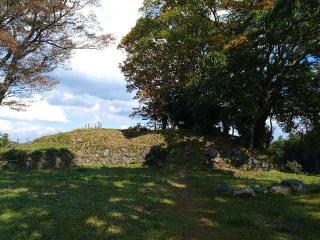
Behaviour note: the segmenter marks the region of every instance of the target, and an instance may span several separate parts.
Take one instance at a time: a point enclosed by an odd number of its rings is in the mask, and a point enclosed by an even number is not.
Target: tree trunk
[[[250,147],[253,148],[262,148],[265,140],[266,134],[266,122],[269,115],[268,113],[264,112],[259,112],[253,125],[252,130],[251,140]]]
[[[3,101],[5,98],[8,91],[13,84],[14,82],[14,73],[16,69],[17,61],[17,60],[18,59],[14,58],[11,63],[8,69],[8,71],[4,80],[1,84],[0,82],[0,105],[2,105]]]
[[[167,129],[168,117],[163,117],[161,120],[161,128],[162,130],[166,130]]]
[[[8,89],[4,84],[0,84],[0,105],[2,105],[2,103],[5,97],[8,90]]]
[[[228,135],[230,130],[230,125],[224,122],[223,123],[223,134]]]

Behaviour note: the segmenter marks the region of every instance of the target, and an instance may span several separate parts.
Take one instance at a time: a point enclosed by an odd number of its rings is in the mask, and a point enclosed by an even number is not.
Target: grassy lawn
[[[215,239],[219,240],[230,239],[266,239],[270,240],[283,239],[320,239],[320,176],[312,176],[281,173],[274,171],[266,172],[241,171],[234,173],[227,173],[202,171],[199,162],[201,152],[198,146],[193,145],[191,152],[187,152],[184,146],[176,147],[166,165],[160,168],[144,167],[137,165],[106,167],[69,168],[64,170],[32,171],[0,171],[0,240],[23,240],[50,239],[54,240],[87,239],[128,239],[132,240],[157,239],[179,240],[185,239],[198,240]],[[222,197],[215,193],[220,183],[228,183],[235,187],[256,183],[266,187],[287,178],[299,178],[307,184],[308,193],[300,197],[288,196],[259,195],[253,199],[242,199],[231,197]]]
[[[32,172],[0,172],[0,239],[186,239],[320,239],[320,195],[319,190],[320,176],[293,176],[275,172],[264,173],[246,172],[240,172],[234,175],[201,172],[188,166],[185,169],[173,166],[161,169],[134,167],[94,168],[78,168],[54,171]],[[254,199],[239,199],[231,197],[223,197],[216,195],[214,190],[220,182],[224,182],[239,186],[249,182],[264,185],[290,177],[297,177],[307,182],[309,190],[307,194],[301,197],[259,196]]]

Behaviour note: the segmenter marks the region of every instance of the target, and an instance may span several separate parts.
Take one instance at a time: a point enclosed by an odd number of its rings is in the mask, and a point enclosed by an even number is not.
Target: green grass
[[[174,149],[167,164],[162,168],[150,168],[134,165],[128,166],[73,168],[53,171],[21,172],[0,171],[0,240],[41,239],[63,240],[76,239],[125,239],[140,240],[169,239],[173,240],[184,239],[266,239],[270,240],[281,239],[320,239],[320,176],[311,176],[280,173],[275,171],[267,172],[238,172],[234,173],[208,172],[200,171],[200,151],[194,145],[190,154],[186,153],[185,148],[181,146]],[[249,183],[257,183],[265,187],[287,178],[298,178],[307,183],[308,193],[300,197],[286,196],[261,195],[253,199],[244,199],[218,196],[215,191],[220,183],[228,183],[237,188]]]

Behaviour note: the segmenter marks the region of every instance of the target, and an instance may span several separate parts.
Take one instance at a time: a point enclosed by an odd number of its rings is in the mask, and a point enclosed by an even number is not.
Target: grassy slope
[[[37,150],[58,149],[66,148],[75,155],[75,159],[73,161],[75,165],[88,165],[103,164],[105,158],[104,153],[107,148],[111,158],[120,158],[127,157],[126,154],[135,154],[131,156],[134,164],[140,161],[133,161],[136,160],[142,159],[141,154],[146,148],[153,146],[167,143],[166,138],[172,133],[161,134],[163,133],[155,133],[143,134],[133,137],[126,137],[124,133],[118,130],[112,129],[80,129],[69,132],[53,135],[36,139],[32,144],[24,144],[16,146],[15,149],[25,151],[29,153]],[[122,152],[123,148],[126,148],[126,153]]]
[[[167,165],[162,168],[148,168],[137,165],[110,167],[75,168],[55,171],[25,172],[16,172],[0,171],[0,239],[105,239],[229,239],[320,239],[320,176],[313,176],[286,174],[274,171],[268,172],[238,172],[234,173],[202,172],[199,161],[201,154],[198,144],[192,144],[187,150],[185,145],[178,145],[171,154]],[[221,182],[229,183],[236,187],[240,187],[248,183],[256,183],[266,186],[285,178],[298,178],[308,183],[308,193],[300,197],[289,197],[265,195],[250,199],[241,199],[230,197],[222,197],[215,194],[215,190]]]
[[[37,139],[32,144],[23,144],[15,146],[14,149],[24,151],[28,153],[39,150],[45,151],[52,149],[68,149],[75,157],[72,162],[77,166],[92,165],[100,165],[105,163],[106,156],[104,154],[107,149],[109,154],[108,158],[118,159],[129,158],[132,163],[141,163],[144,158],[143,153],[150,147],[162,145],[174,150],[177,146],[185,144],[184,140],[191,140],[196,144],[198,148],[203,150],[207,145],[215,144],[217,148],[234,147],[240,147],[229,140],[222,138],[214,138],[207,136],[202,136],[196,135],[192,132],[188,131],[172,131],[140,132],[121,131],[113,129],[79,129],[73,131],[44,137]],[[0,149],[0,154],[8,149]]]

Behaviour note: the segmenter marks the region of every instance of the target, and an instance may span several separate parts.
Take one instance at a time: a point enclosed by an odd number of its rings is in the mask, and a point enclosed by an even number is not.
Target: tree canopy
[[[272,127],[267,125],[267,120],[277,121],[284,131],[291,132],[299,128],[310,129],[319,124],[320,102],[320,2],[309,0],[305,1],[295,0],[262,0],[250,1],[222,0],[218,1],[196,0],[175,1],[171,0],[144,1],[142,16],[131,31],[124,37],[119,47],[128,54],[121,68],[126,77],[129,91],[137,91],[136,97],[140,100],[141,106],[134,113],[159,123],[165,128],[169,118],[175,126],[184,121],[183,128],[194,128],[206,132],[213,132],[219,128],[227,134],[231,126],[238,131],[243,142],[252,147],[262,147],[272,140]]]

